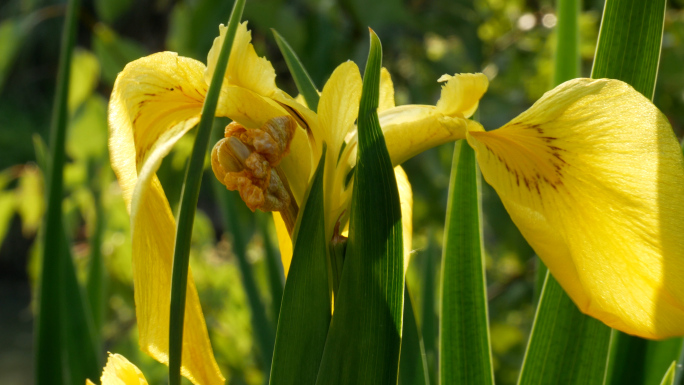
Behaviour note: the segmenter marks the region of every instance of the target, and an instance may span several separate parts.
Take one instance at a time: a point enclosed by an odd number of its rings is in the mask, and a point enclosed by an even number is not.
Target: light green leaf
[[[440,362],[439,367],[441,384],[494,384],[489,332],[481,221],[480,180],[474,152],[465,141],[459,141],[455,146],[449,191],[442,261],[440,337]]]
[[[99,82],[100,74],[100,66],[97,57],[92,53],[84,49],[75,49],[72,65],[69,88],[68,109],[71,114],[90,96]]]
[[[675,375],[676,361],[673,361],[669,367],[662,380],[659,385],[674,385],[675,381]]]
[[[317,380],[318,385],[365,385],[396,385],[397,381],[402,325],[404,282],[401,212],[397,185],[393,169],[379,123],[377,112],[382,54],[380,42],[375,33],[371,32],[370,52],[365,70],[358,122],[358,153],[351,207],[348,245],[338,295],[335,300],[333,316]]]
[[[108,137],[107,114],[107,102],[100,95],[92,95],[82,102],[82,107],[72,119],[69,129],[66,147],[67,154],[74,159],[84,161],[88,159],[95,160],[99,160],[107,157],[107,143]]]
[[[328,272],[326,251],[327,245],[324,228],[323,175],[325,159],[325,147],[305,200],[305,204],[299,214],[293,237],[294,241],[293,256],[286,283],[281,307],[271,370],[270,385],[314,385],[316,381],[331,318],[331,300],[328,283]]]

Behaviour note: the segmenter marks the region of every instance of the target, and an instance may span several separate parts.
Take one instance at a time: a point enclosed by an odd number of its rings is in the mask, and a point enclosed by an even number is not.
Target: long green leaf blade
[[[426,356],[423,341],[419,331],[417,322],[411,298],[407,284],[404,293],[404,310],[402,342],[401,350],[399,374],[399,385],[430,385]]]
[[[606,0],[592,74],[592,78],[609,78],[618,79],[630,84],[649,99],[653,98],[659,63],[662,39],[666,0]]]
[[[169,384],[174,385],[180,385],[181,377],[180,373],[182,359],[183,331],[191,239],[192,231],[205,158],[207,151],[216,108],[225,73],[233,42],[244,7],[245,0],[236,0],[228,22],[227,31],[210,85],[203,105],[201,118],[191,156],[187,168],[180,203],[175,240],[172,274],[169,335]]]
[[[519,384],[557,383],[562,384],[602,384],[604,380],[611,329],[597,320],[582,314],[541,262],[537,282],[542,278],[541,294],[533,327],[519,379]],[[578,24],[580,5],[578,0],[558,0],[558,29],[554,81],[555,85],[580,76]]]
[[[480,201],[480,182],[474,152],[465,141],[459,141],[455,146],[447,207],[447,212],[444,237],[444,249],[442,259],[440,338],[440,356],[439,371],[441,384],[494,384],[490,344],[482,236]]]
[[[592,77],[597,78],[613,78],[627,82],[648,98],[653,98],[658,70],[666,6],[666,0],[641,1],[637,0],[606,0]],[[615,331],[612,339],[607,384],[658,384],[660,375],[671,361],[677,361],[681,352],[682,338],[663,341],[648,341]],[[670,272],[665,268],[663,280],[681,279],[670,275]]]
[[[63,241],[61,245],[61,254],[63,285],[61,292],[61,310],[64,341],[64,345],[68,358],[67,363],[70,373],[69,377],[71,383],[82,384],[87,379],[99,383],[101,368],[95,329],[89,304],[86,300],[86,296],[77,278],[76,271],[66,235],[63,232]]]
[[[316,111],[318,107],[319,93],[313,81],[294,51],[285,39],[274,29],[272,29],[276,42],[280,50],[286,61],[289,70],[301,95],[303,96],[308,106],[312,111]]]
[[[380,41],[375,33],[371,32],[370,52],[364,76],[358,123],[358,151],[350,217],[349,240],[339,290],[317,381],[318,385],[364,385],[396,385],[397,381],[402,325],[404,282],[401,215],[398,191],[393,169],[379,123],[377,112],[382,54]]]
[[[583,385],[602,384],[604,379],[610,335],[610,329],[599,321],[581,313],[553,277],[549,273],[543,290],[518,384],[572,384]]]
[[[80,2],[76,0],[70,0],[68,4],[62,36],[56,93],[53,107],[50,138],[50,160],[47,172],[47,204],[44,227],[43,250],[41,257],[41,273],[39,285],[38,308],[36,327],[35,383],[39,385],[60,384],[68,380],[62,366],[65,361],[61,331],[61,320],[65,317],[61,315],[60,298],[64,281],[61,273],[66,255],[61,253],[63,240],[62,225],[63,170],[65,162],[65,143],[68,114],[67,110],[68,90],[71,64],[76,32],[77,14]]]
[[[325,233],[323,189],[323,175],[325,160],[325,146],[302,210],[298,216],[298,222],[294,232],[294,243],[293,256],[285,287],[278,324],[270,381],[271,385],[314,385],[316,381],[331,318],[331,301],[328,283],[328,272],[326,251],[327,245]]]

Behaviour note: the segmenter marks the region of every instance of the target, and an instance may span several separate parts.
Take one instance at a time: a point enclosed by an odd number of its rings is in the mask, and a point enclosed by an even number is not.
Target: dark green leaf
[[[76,0],[71,0],[68,4],[62,35],[57,83],[52,115],[50,139],[50,159],[47,172],[47,204],[45,216],[43,247],[41,258],[41,273],[39,281],[38,308],[35,336],[36,340],[35,384],[62,384],[70,378],[62,366],[69,357],[65,357],[64,344],[62,333],[64,316],[63,309],[60,305],[66,280],[62,273],[67,255],[61,252],[66,245],[64,239],[62,216],[63,172],[65,161],[65,143],[68,114],[67,105],[70,70],[76,33],[77,13],[80,2]]]
[[[294,242],[293,256],[285,287],[279,319],[271,371],[270,384],[314,385],[316,381],[331,318],[331,299],[329,291],[327,258],[326,254],[327,244],[325,234],[323,190],[323,175],[325,159],[325,146],[315,174],[304,202],[306,202],[299,214],[293,238]]]
[[[183,342],[183,331],[191,239],[192,231],[199,193],[203,169],[214,120],[214,116],[224,77],[220,75],[213,76],[203,105],[201,119],[199,123],[191,157],[187,167],[180,203],[175,241],[172,274],[169,335],[169,384],[174,385],[180,385],[181,378],[180,374]],[[225,38],[216,65],[214,74],[225,74],[231,50],[239,22],[244,8],[245,0],[236,0],[229,20]]]
[[[294,51],[284,38],[274,29],[272,29],[277,44],[285,60],[289,70],[301,95],[303,96],[309,108],[313,111],[317,111],[319,98],[319,94],[317,89],[311,78]]]
[[[666,0],[606,0],[597,49],[592,72],[592,78],[609,78],[622,80],[628,83],[648,98],[652,99],[654,93],[660,55]]]
[[[602,384],[604,379],[610,335],[610,329],[598,320],[582,314],[552,276],[548,274],[543,290],[518,384],[572,384],[583,385]]]
[[[429,385],[428,369],[423,341],[419,331],[415,314],[410,294],[408,288],[407,284],[404,293],[404,310],[403,329],[401,351],[399,374],[399,385]]]
[[[610,350],[609,370],[606,384],[613,385],[628,383],[638,385],[656,385],[660,384],[663,374],[673,360],[678,360],[682,350],[683,338],[674,338],[662,341],[652,341],[628,335],[614,330]],[[673,372],[681,371],[681,369],[674,368]]]
[[[441,384],[493,384],[493,375],[488,324],[488,315],[482,239],[480,200],[480,182],[474,152],[465,141],[459,141],[455,146],[447,207],[447,212],[444,239],[444,249],[442,259],[440,341],[440,362],[439,367]]]
[[[371,31],[371,46],[364,76],[358,123],[358,151],[351,207],[349,237],[338,295],[335,300],[334,312],[317,381],[319,385],[353,384],[396,385],[397,381],[402,325],[404,282],[401,213],[397,185],[393,169],[378,120],[379,86],[382,55],[380,41]]]

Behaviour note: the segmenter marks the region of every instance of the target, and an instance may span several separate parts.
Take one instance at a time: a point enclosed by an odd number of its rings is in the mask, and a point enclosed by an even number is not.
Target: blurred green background
[[[257,52],[268,57],[276,69],[278,85],[292,95],[298,94],[269,29],[276,29],[293,47],[320,89],[336,65],[350,59],[363,67],[368,49],[367,26],[373,27],[383,42],[384,64],[393,76],[397,104],[435,104],[441,88],[436,81],[443,73],[484,72],[491,80],[477,117],[488,130],[498,127],[526,109],[551,86],[556,4],[551,0],[377,0],[370,2],[359,0],[248,0],[245,10]],[[209,0],[83,0],[80,14],[69,101],[70,116],[65,177],[66,228],[84,285],[90,260],[98,253],[104,259],[106,282],[89,283],[104,288],[106,301],[94,314],[104,350],[122,354],[141,368],[150,383],[164,382],[167,368],[138,351],[133,296],[128,215],[107,158],[107,100],[117,74],[128,61],[166,49],[204,61],[220,24],[227,20],[233,1]],[[39,230],[43,213],[43,172],[47,137],[58,62],[59,40],[65,7],[62,1],[4,0],[0,3],[0,268],[0,384],[31,384],[33,368],[32,289],[38,272],[36,262],[41,247]],[[204,179],[194,232],[191,264],[219,365],[231,384],[262,384],[270,359],[260,351],[236,253],[243,253],[250,266],[269,325],[275,328],[279,300],[274,301],[267,256],[278,252],[268,215],[248,212],[235,193],[222,192],[219,200],[210,186],[212,175],[209,171]],[[498,384],[515,384],[534,314],[534,253],[511,222],[493,190],[485,185],[483,205],[490,319],[495,373]],[[452,143],[419,155],[404,165],[414,191],[414,251],[407,279],[433,376],[437,372],[437,325],[439,269]],[[684,127],[684,0],[671,0],[668,5],[655,103],[668,117],[680,138]],[[580,17],[582,72],[586,77],[590,72],[604,1],[585,0]],[[192,145],[192,137],[183,138],[158,172],[173,209],[177,206],[183,171]],[[218,201],[227,202],[238,226],[222,223]]]

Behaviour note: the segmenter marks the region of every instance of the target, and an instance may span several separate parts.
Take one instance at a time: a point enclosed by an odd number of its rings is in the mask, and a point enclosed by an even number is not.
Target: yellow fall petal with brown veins
[[[122,355],[109,353],[109,356],[101,377],[101,385],[146,385],[148,384],[142,372]],[[91,381],[87,380],[86,385],[94,384]]]
[[[651,102],[625,83],[615,80],[576,79],[562,84],[546,94],[528,110],[500,129],[487,132],[475,128],[467,134],[468,141],[475,150],[483,176],[497,192],[516,225],[568,294],[582,311],[621,331],[638,336],[657,339],[684,335],[684,195],[684,163],[679,145],[666,118]]]
[[[111,163],[123,191],[123,195],[131,215],[133,257],[134,291],[139,332],[139,343],[142,350],[161,362],[168,363],[169,314],[171,273],[175,228],[175,222],[162,188],[155,174],[163,157],[168,153],[175,142],[198,122],[206,90],[203,78],[204,65],[194,60],[177,56],[175,53],[165,52],[146,57],[128,64],[116,80],[109,105],[110,147]],[[224,379],[214,358],[194,282],[190,273],[188,279],[182,367],[182,374],[196,384],[222,384]]]

